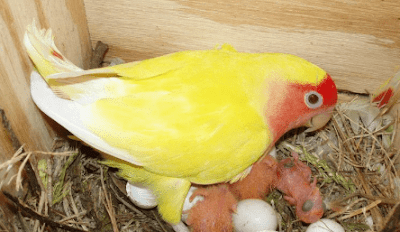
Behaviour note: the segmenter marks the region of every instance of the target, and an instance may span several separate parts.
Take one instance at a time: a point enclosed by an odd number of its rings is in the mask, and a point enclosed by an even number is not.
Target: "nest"
[[[367,99],[356,97],[353,101],[337,105],[332,119],[326,127],[312,135],[293,132],[287,135],[277,144],[278,152],[281,158],[290,157],[290,151],[295,151],[300,154],[300,159],[308,164],[317,180],[327,209],[323,217],[333,219],[340,223],[347,231],[389,231],[392,222],[394,230],[399,219],[395,211],[400,201],[400,156],[399,151],[394,148],[394,141],[398,122],[391,115],[381,115],[381,111]],[[306,227],[303,223],[296,221],[292,210],[288,211],[284,202],[285,207],[277,207],[277,211],[282,215],[285,226],[282,231],[305,231]],[[271,199],[277,204],[277,199]]]
[[[318,181],[318,185],[327,207],[324,217],[336,220],[348,231],[394,231],[399,221],[400,207],[398,207],[400,199],[400,152],[394,149],[395,132],[398,126],[397,117],[382,116],[378,108],[369,103],[368,99],[357,98],[350,102],[338,104],[331,121],[324,129],[312,134],[307,134],[299,129],[286,134],[276,145],[278,160],[290,157],[291,150],[300,153],[300,159],[311,168],[313,175]],[[72,140],[55,139],[54,152],[24,152],[22,148],[16,152],[13,158],[0,165],[0,185],[15,181],[18,190],[23,193],[19,198],[4,192],[13,215],[4,208],[0,208],[0,230],[5,231],[103,231],[153,231],[168,232],[174,230],[162,220],[156,209],[145,210],[137,207],[126,197],[125,182],[116,177],[113,170],[98,163],[99,153]],[[280,218],[280,231],[305,231],[308,225],[297,220],[294,208],[284,201],[282,193],[276,190],[267,196],[265,200],[273,205]],[[19,173],[8,172],[10,166],[20,164]],[[23,168],[27,175],[23,176]]]

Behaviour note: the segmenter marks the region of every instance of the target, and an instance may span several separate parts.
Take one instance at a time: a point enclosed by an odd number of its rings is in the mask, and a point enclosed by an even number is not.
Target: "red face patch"
[[[317,87],[317,92],[318,92],[323,96],[324,100],[324,101],[323,105],[328,106],[332,106],[336,104],[337,100],[337,91],[336,86],[329,74],[328,73],[326,77]]]
[[[337,89],[331,77],[327,74],[323,81],[317,86],[308,84],[298,84],[294,83],[286,85],[278,83],[274,86],[274,82],[269,90],[271,98],[267,105],[266,114],[268,123],[274,133],[274,138],[276,140],[290,129],[304,125],[309,119],[317,114],[324,112],[336,104],[337,100]],[[322,103],[319,107],[311,108],[305,103],[305,96],[311,92],[317,92],[322,98]]]

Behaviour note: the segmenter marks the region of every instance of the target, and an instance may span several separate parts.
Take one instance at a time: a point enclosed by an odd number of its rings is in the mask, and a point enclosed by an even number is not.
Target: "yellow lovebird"
[[[267,152],[282,135],[293,128],[309,125],[311,131],[322,127],[330,118],[337,99],[337,89],[332,79],[324,70],[309,62],[293,55],[274,53],[238,53],[232,46],[225,44],[218,48],[198,51],[184,51],[146,60],[84,71],[66,59],[56,47],[50,30],[37,30],[34,24],[28,26],[24,41],[26,48],[40,75],[33,71],[31,78],[31,94],[34,101],[41,110],[87,144],[109,155],[106,164],[120,169],[119,175],[134,183],[138,183],[150,189],[157,198],[158,210],[165,220],[173,224],[180,222],[183,202],[192,183],[207,185],[224,182],[234,182],[245,176],[255,162]]]

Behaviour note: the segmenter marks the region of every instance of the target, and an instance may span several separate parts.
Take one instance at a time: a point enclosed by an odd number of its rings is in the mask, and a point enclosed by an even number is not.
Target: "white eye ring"
[[[305,102],[308,108],[313,109],[315,109],[321,106],[323,102],[323,98],[322,95],[315,91],[311,91],[307,93],[306,93],[304,97]]]

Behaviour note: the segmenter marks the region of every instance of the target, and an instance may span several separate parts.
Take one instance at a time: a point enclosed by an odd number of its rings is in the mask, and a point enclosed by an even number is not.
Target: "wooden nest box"
[[[88,68],[93,48],[98,40],[109,45],[109,50],[105,58],[119,57],[127,62],[145,59],[184,50],[212,49],[217,44],[229,43],[241,52],[269,52],[290,53],[304,58],[318,65],[329,73],[342,93],[366,94],[371,93],[387,79],[396,73],[400,66],[400,2],[395,0],[351,1],[338,0],[332,1],[318,0],[314,1],[298,0],[277,1],[187,0],[139,0],[133,1],[113,0],[1,0],[0,77],[0,113],[1,117],[0,136],[0,164],[11,158],[17,149],[24,144],[26,150],[50,150],[54,137],[58,132],[52,121],[39,111],[31,99],[29,86],[30,74],[33,68],[23,45],[23,39],[26,27],[35,19],[40,28],[52,28],[57,46],[65,56],[80,67]],[[342,94],[339,99],[343,101],[347,99]]]

